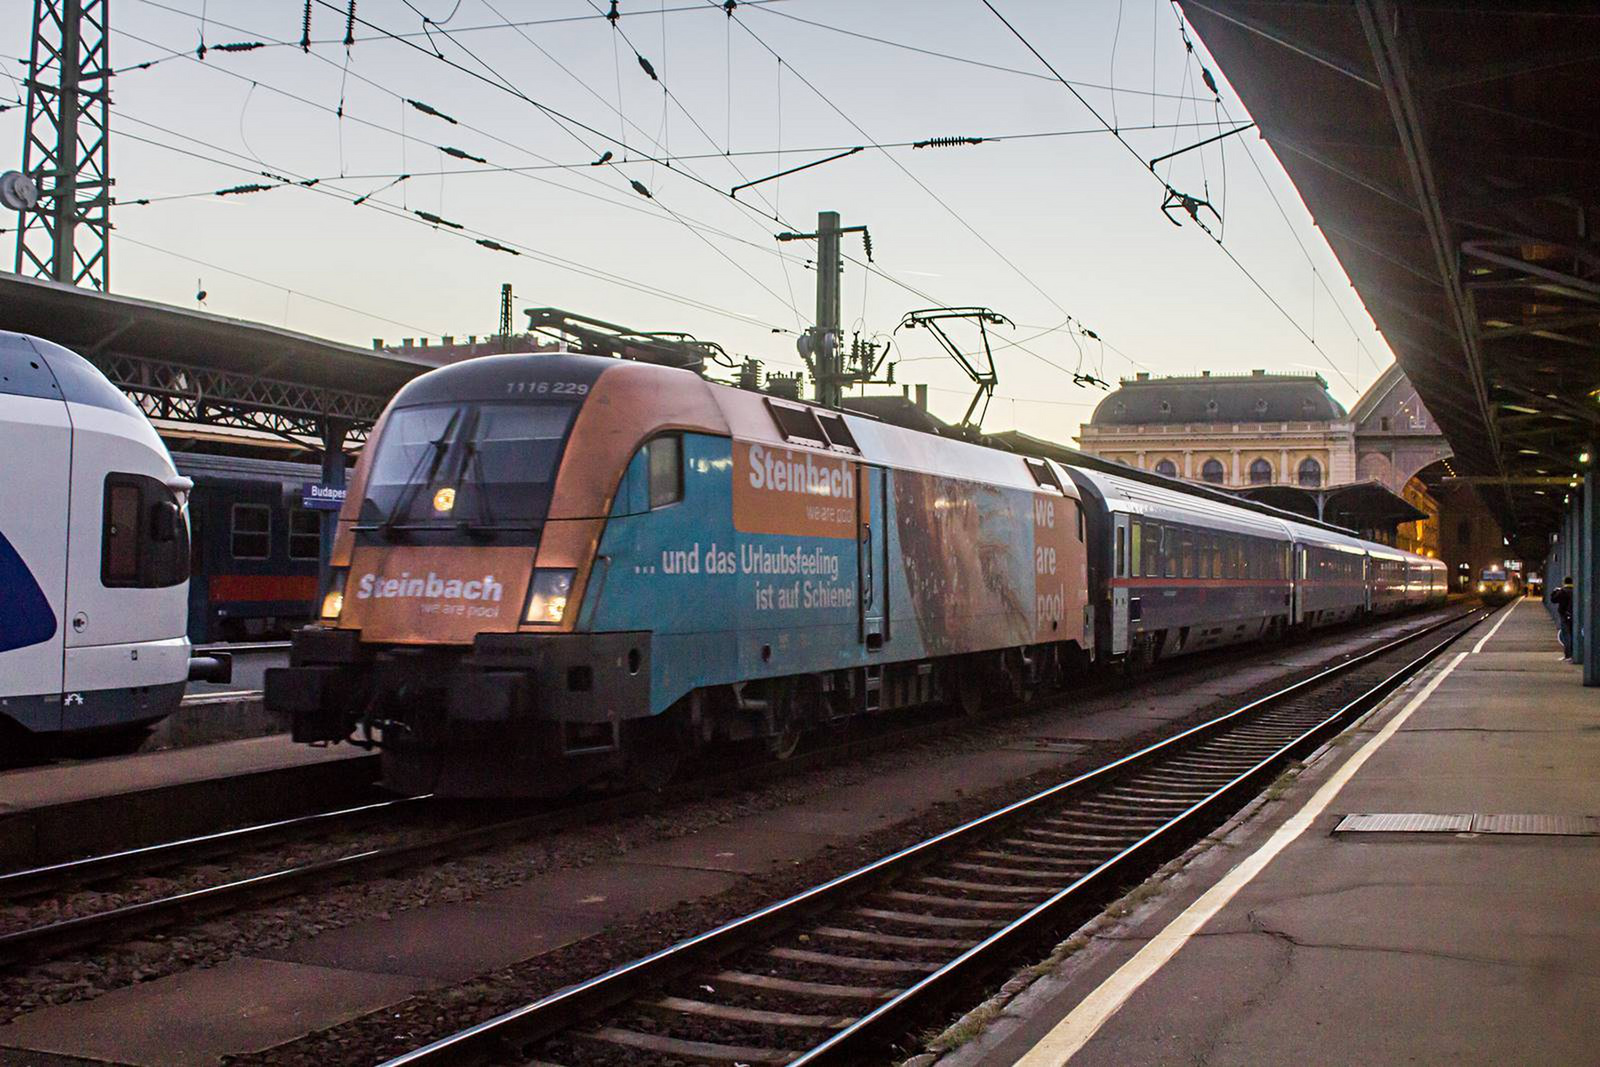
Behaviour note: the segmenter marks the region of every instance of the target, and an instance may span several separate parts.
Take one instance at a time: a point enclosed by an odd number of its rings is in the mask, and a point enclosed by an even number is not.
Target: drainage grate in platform
[[[1555,836],[1600,836],[1600,817],[1579,815],[1428,813],[1353,813],[1345,815],[1334,829],[1333,833],[1468,833]]]
[[[1347,814],[1334,829],[1335,833],[1364,832],[1419,833],[1458,833],[1471,831],[1473,815],[1467,814],[1382,813]]]
[[[1481,833],[1567,836],[1589,836],[1600,835],[1600,818],[1584,816],[1525,814],[1474,815],[1473,831]]]

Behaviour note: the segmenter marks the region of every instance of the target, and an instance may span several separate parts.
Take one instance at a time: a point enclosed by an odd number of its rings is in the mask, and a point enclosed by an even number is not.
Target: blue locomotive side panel
[[[1069,574],[1067,542],[1077,543],[1076,501],[947,477],[871,466],[848,456],[789,449],[704,435],[682,434],[682,493],[651,506],[651,442],[634,457],[623,477],[598,551],[604,576],[589,587],[578,628],[592,632],[652,631],[651,712],[658,713],[695,688],[950,655],[1062,639],[1068,607],[1081,616],[1084,582],[1081,563]]]

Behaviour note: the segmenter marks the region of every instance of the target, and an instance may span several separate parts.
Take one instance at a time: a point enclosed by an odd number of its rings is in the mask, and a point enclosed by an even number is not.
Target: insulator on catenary
[[[303,52],[309,52],[312,21],[313,0],[306,0],[304,10],[302,36],[300,43]]]
[[[601,157],[591,163],[591,166],[600,166],[606,164],[613,158],[614,154],[611,150],[606,150]]]
[[[254,184],[244,184],[215,191],[214,195],[219,196],[246,194],[270,190],[278,187],[274,185],[256,183]]]
[[[347,48],[353,45],[354,41],[353,31],[355,20],[356,0],[349,0],[345,38],[343,43]]]
[[[913,149],[947,147],[981,144],[988,139],[984,137],[953,136],[932,138],[916,142],[912,145]]]
[[[521,254],[518,250],[511,248],[489,239],[478,239],[475,243],[488,249],[502,252],[516,256]]]
[[[440,146],[440,151],[447,155],[464,160],[475,162],[482,164],[488,164],[485,158],[473,155],[458,148],[447,146]]]
[[[266,47],[265,42],[255,41],[233,42],[209,46],[209,50],[235,53],[255,50]]]
[[[423,102],[413,99],[407,98],[406,102],[415,109],[423,113],[440,118],[454,125],[458,123],[456,119]]]
[[[630,180],[631,185],[634,190],[641,195],[647,198],[653,199],[653,196],[646,186],[637,180]]]
[[[414,208],[413,213],[424,220],[435,225],[440,225],[459,230],[464,230],[464,225],[447,220],[435,214]]]
[[[652,65],[645,57],[636,53],[636,58],[640,66],[648,76],[654,80],[659,82],[660,79]]]

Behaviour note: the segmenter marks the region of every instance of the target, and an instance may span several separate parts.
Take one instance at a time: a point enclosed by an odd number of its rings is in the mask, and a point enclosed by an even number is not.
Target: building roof
[[[1359,3],[1289,4],[1252,0],[1185,0],[1183,11],[1248,108],[1404,369],[1448,439],[1459,467],[1527,557],[1535,557],[1559,518],[1567,479],[1576,472],[1576,457],[1600,431],[1600,409],[1591,398],[1600,387],[1600,311],[1592,221],[1600,212],[1600,134],[1592,120],[1600,51],[1590,45],[1600,18],[1593,5],[1363,0]]]
[[[87,358],[155,420],[248,428],[315,437],[326,420],[337,420],[359,432],[376,418],[391,395],[408,381],[431,368],[429,364],[245,320],[0,272],[0,303],[6,328],[48,339]]]
[[[1091,426],[1213,423],[1335,421],[1345,418],[1345,409],[1328,393],[1326,382],[1317,374],[1270,374],[1257,370],[1247,375],[1215,375],[1208,372],[1195,376],[1152,377],[1143,373],[1126,379],[1098,405],[1090,420]]]

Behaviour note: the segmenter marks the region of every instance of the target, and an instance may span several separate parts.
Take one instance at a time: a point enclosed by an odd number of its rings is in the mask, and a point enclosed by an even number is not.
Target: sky
[[[794,340],[814,316],[813,244],[775,241],[778,231],[812,231],[823,209],[871,230],[873,262],[856,235],[844,238],[843,329],[890,345],[896,383],[928,383],[934,413],[957,420],[975,389],[925,330],[895,330],[905,311],[936,306],[989,306],[1016,325],[990,330],[999,382],[984,428],[1072,438],[1105,391],[1073,382],[1074,371],[1114,382],[1132,374],[1319,372],[1347,408],[1393,358],[1276,159],[1253,129],[1149,167],[1145,162],[1249,121],[1226,78],[1169,0],[992,0],[998,15],[981,0],[744,0],[729,14],[713,0],[619,0],[614,24],[609,0],[359,0],[353,45],[344,45],[349,0],[311,0],[311,49],[301,50],[304,0],[117,0],[112,8],[113,291],[355,343],[496,332],[501,283],[512,283],[518,308],[550,305],[639,329],[685,331],[782,372],[801,367]],[[15,0],[0,6],[0,107],[21,97],[34,5]],[[0,171],[21,166],[24,108],[0,110]],[[1160,210],[1168,186],[1212,203],[1199,219]],[[859,146],[865,150],[729,195],[731,188]],[[911,148],[930,138],[984,138],[979,144]],[[218,196],[216,190],[259,182],[267,191]],[[971,351],[978,335],[958,324],[951,335]]]

